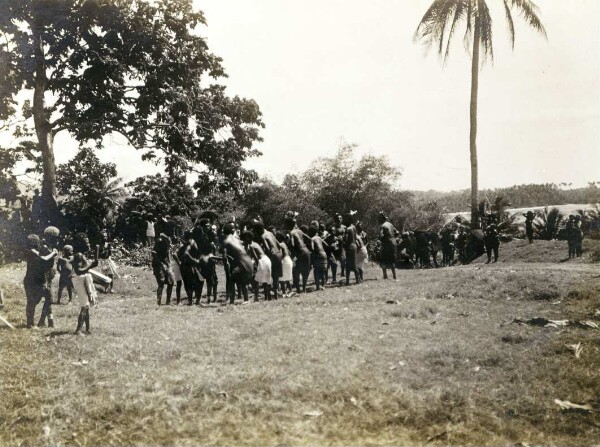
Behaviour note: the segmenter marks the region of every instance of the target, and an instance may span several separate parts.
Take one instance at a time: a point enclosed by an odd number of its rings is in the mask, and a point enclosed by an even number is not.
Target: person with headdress
[[[381,243],[381,250],[379,262],[382,269],[384,279],[388,279],[387,273],[387,269],[391,269],[393,279],[396,279],[396,273],[395,269],[397,252],[396,241],[396,230],[393,225],[388,219],[388,216],[382,211],[381,211],[378,218],[380,226],[380,230],[379,239]]]
[[[344,245],[344,241],[345,237],[346,227],[343,223],[343,217],[338,213],[336,212],[334,222],[334,233],[339,243],[337,252],[335,252],[335,257],[340,264],[340,274],[343,278],[346,273],[346,254]]]
[[[298,213],[294,212],[287,212],[284,222],[286,229],[289,233],[290,250],[294,259],[293,278],[293,282],[297,292],[306,293],[306,286],[311,267],[311,250],[312,242],[309,236],[300,229],[297,224],[297,219]],[[302,277],[302,286],[300,286],[300,277]]]
[[[237,287],[239,295],[243,294],[244,301],[248,302],[248,295],[247,284],[251,281],[253,273],[253,265],[252,260],[238,239],[235,235],[236,229],[234,223],[226,223],[223,228],[223,234],[225,237],[223,247],[223,261],[226,267],[226,271],[229,276],[229,280],[227,283],[227,294],[230,304],[234,304],[235,294],[235,287]]]
[[[172,259],[170,241],[169,237],[162,233],[155,239],[155,241],[152,252],[152,267],[153,273],[157,282],[157,305],[161,305],[163,289],[166,285],[166,304],[170,305],[173,287],[175,280],[172,268],[171,269]]]
[[[57,296],[57,304],[61,303],[62,294],[64,289],[67,289],[68,298],[68,302],[71,303],[73,294],[73,287],[71,278],[73,273],[72,260],[73,262],[73,247],[70,245],[64,245],[62,251],[62,256],[59,257],[57,263],[57,270],[59,274],[59,284]]]
[[[364,281],[364,262],[366,262],[368,258],[367,239],[367,235],[360,221],[355,224],[356,230],[357,249],[356,260],[356,265],[359,276],[361,282]]]
[[[252,228],[254,239],[261,247],[271,262],[272,288],[274,294],[274,298],[278,299],[278,291],[280,278],[282,275],[282,269],[283,253],[280,245],[277,239],[273,233],[265,229],[263,222],[259,219],[254,219]]]
[[[26,298],[26,318],[27,328],[32,328],[34,323],[35,309],[38,303],[49,294],[48,288],[48,284],[45,272],[48,266],[54,264],[54,259],[59,253],[55,250],[43,256],[40,252],[40,238],[34,234],[30,234],[27,238],[27,248],[25,251],[25,259],[27,263],[26,273],[24,279],[24,287]]]
[[[357,284],[361,282],[357,267],[357,261],[356,263],[358,244],[357,246],[356,228],[354,222],[356,211],[351,211],[343,216],[343,223],[346,228],[344,239],[344,247],[346,255],[346,285],[349,285],[350,279],[350,273],[353,272],[355,276],[355,281]]]
[[[533,234],[534,236],[533,222],[535,217],[534,213],[530,210],[526,212],[525,218],[526,218],[525,222],[526,234],[528,240],[530,244],[533,243]]]
[[[311,223],[308,230],[308,234],[311,238],[312,246],[313,248],[311,258],[312,256],[312,263],[316,288],[317,291],[323,289],[324,289],[326,281],[327,265],[328,264],[326,249],[327,245],[318,234],[319,229],[318,222],[316,225]]]

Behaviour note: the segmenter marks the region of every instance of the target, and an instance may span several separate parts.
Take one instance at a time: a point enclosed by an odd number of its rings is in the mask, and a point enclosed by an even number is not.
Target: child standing
[[[280,278],[281,290],[284,297],[288,297],[292,295],[292,288],[291,283],[292,279],[293,263],[290,251],[288,247],[286,238],[285,234],[281,232],[277,232],[276,238],[281,248],[283,254],[282,265],[282,274]]]
[[[63,290],[66,288],[68,296],[68,303],[71,303],[73,292],[73,286],[71,278],[73,274],[73,269],[72,265],[73,257],[73,248],[70,244],[63,247],[63,255],[57,260],[57,269],[59,273],[59,284],[57,298],[57,304],[60,304]]]
[[[89,310],[90,306],[95,304],[97,299],[97,295],[93,280],[89,270],[97,266],[98,262],[97,256],[91,263],[86,258],[84,253],[89,251],[89,245],[86,238],[80,238],[77,245],[74,249],[75,253],[72,262],[73,273],[71,279],[73,286],[78,298],[79,304],[81,308],[76,329],[75,334],[79,334],[85,323],[85,334],[90,334],[90,321]]]

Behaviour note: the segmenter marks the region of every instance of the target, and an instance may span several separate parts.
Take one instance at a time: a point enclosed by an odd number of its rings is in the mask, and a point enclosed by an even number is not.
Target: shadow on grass
[[[74,331],[72,330],[56,330],[47,335],[47,337],[52,338],[58,337],[66,335],[74,335]]]

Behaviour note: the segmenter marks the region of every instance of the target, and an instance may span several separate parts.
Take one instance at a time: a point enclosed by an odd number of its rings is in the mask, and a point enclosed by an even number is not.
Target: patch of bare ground
[[[116,296],[101,295],[102,302],[92,313],[92,335],[72,336],[78,310],[74,305],[55,306],[58,328],[35,331],[0,329],[0,445],[480,445],[511,445],[519,442],[537,445],[595,445],[600,437],[599,397],[600,383],[599,330],[575,326],[555,328],[517,324],[513,320],[535,318],[600,321],[598,316],[600,289],[597,264],[561,265],[514,260],[510,263],[400,272],[397,281],[373,280],[381,275],[374,266],[366,270],[367,282],[357,286],[329,288],[322,292],[248,305],[156,306],[154,297],[155,283],[149,271],[125,269],[129,276],[116,283]],[[3,315],[19,325],[24,320],[24,298],[21,286],[23,266],[11,266],[0,269],[0,279],[8,303]],[[591,406],[593,411],[560,411],[554,398]],[[579,343],[583,349],[577,359],[569,345]]]

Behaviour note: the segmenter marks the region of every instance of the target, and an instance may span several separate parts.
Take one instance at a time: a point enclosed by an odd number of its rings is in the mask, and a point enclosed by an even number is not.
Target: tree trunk
[[[58,216],[58,209],[56,199],[56,171],[53,147],[53,141],[54,135],[50,125],[49,118],[45,109],[45,100],[44,96],[46,91],[47,85],[43,35],[43,25],[37,24],[34,30],[35,83],[34,88],[33,114],[36,133],[38,140],[38,148],[42,155],[43,178],[42,182],[40,224],[42,225],[55,224]]]
[[[476,142],[477,134],[477,109],[478,87],[479,64],[480,48],[480,24],[475,19],[473,42],[473,50],[471,76],[470,125],[470,151],[471,173],[471,221],[472,229],[476,229],[480,228],[480,217],[478,211],[478,177],[477,146]]]

